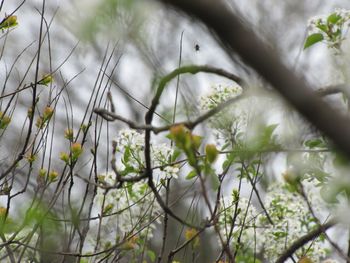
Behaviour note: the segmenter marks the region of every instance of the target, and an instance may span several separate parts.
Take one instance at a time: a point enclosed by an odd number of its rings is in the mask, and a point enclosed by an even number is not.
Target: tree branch
[[[177,8],[192,17],[196,17],[201,21],[214,33],[230,55],[233,51],[237,53],[245,63],[253,68],[266,80],[276,88],[287,101],[309,121],[332,140],[339,149],[350,158],[350,123],[349,119],[331,107],[316,94],[304,78],[298,76],[283,63],[276,52],[263,42],[242,20],[232,13],[222,1],[202,0],[159,0],[159,1]]]
[[[284,252],[276,261],[276,263],[281,263],[285,262],[288,258],[294,254],[294,252],[303,246],[307,243],[315,238],[316,238],[323,233],[328,229],[334,226],[337,223],[334,221],[330,221],[320,226],[319,227],[305,235],[299,239],[297,240],[287,249]]]

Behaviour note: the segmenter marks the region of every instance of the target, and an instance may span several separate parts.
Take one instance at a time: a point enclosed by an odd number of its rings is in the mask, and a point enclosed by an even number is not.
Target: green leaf
[[[155,252],[154,252],[151,250],[147,250],[147,254],[151,261],[151,262],[155,262],[156,258],[156,256]]]
[[[133,173],[138,172],[138,171],[134,169],[134,167],[127,165],[124,170],[123,170],[119,172],[121,176],[125,176],[131,173]]]
[[[278,231],[273,233],[272,233],[277,239],[286,237],[288,234],[287,232],[282,231]]]
[[[321,198],[327,203],[332,204],[340,203],[339,202],[337,198],[337,196],[339,192],[339,190],[335,188],[337,187],[332,187],[329,185],[324,185],[320,190],[320,194]]]
[[[332,13],[332,14],[328,16],[327,21],[328,24],[335,24],[342,18],[341,16],[336,14],[337,13]]]
[[[187,157],[187,161],[189,165],[190,164],[193,168],[194,167],[197,165],[197,161],[195,153],[190,149],[191,150],[189,150],[185,152]]]
[[[210,176],[212,187],[214,191],[218,190],[219,186],[220,186],[220,182],[218,176],[214,173],[212,173],[208,176]]]
[[[197,176],[197,172],[194,170],[192,170],[192,171],[188,173],[188,175],[184,178],[187,180],[189,180]]]
[[[171,157],[171,162],[175,162],[177,158],[181,155],[182,151],[178,149],[175,149]]]
[[[315,178],[321,183],[323,183],[327,181],[330,176],[330,175],[321,169],[317,168],[315,169],[314,169],[309,172],[311,176]]]
[[[250,150],[253,152],[259,151],[261,150],[274,148],[278,145],[274,142],[276,137],[272,135],[274,131],[278,125],[279,124],[273,124],[265,127],[261,127],[261,132],[254,138],[252,140],[250,144]]]
[[[75,208],[74,207],[71,211],[71,217],[72,223],[76,229],[79,229],[80,223],[79,211]]]
[[[225,170],[234,163],[235,158],[237,157],[237,153],[233,152],[230,153],[226,155],[226,159],[223,163],[222,165],[222,169]]]
[[[128,147],[125,147],[125,151],[122,159],[122,163],[125,165],[130,161],[131,153],[130,147],[126,146]]]
[[[325,145],[323,141],[324,140],[322,140],[318,138],[314,139],[312,139],[305,141],[304,145],[305,143],[305,147],[306,146],[310,148],[314,148],[319,147],[319,148],[321,147],[325,147]]]
[[[230,147],[232,143],[230,142],[226,142],[228,143],[225,143],[221,149],[221,151],[223,151],[229,147],[229,145]]]
[[[316,27],[320,29],[322,31],[326,33],[330,30],[329,29],[327,25],[323,24],[318,24]]]
[[[349,165],[349,160],[346,156],[339,152],[336,152],[335,154],[335,158],[333,160],[333,164],[334,166],[340,168],[338,167],[343,167]]]
[[[323,40],[324,39],[323,34],[319,33],[315,33],[310,35],[309,35],[306,40],[304,45],[304,49],[306,49],[315,44]]]

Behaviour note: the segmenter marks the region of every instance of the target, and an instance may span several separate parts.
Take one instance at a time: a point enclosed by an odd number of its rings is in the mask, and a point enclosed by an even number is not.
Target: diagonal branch
[[[159,0],[159,1],[177,8],[192,17],[196,17],[201,21],[216,35],[218,39],[229,54],[236,52],[243,60],[247,64],[258,72],[266,80],[292,105],[309,121],[332,140],[339,149],[350,158],[350,120],[331,107],[317,96],[304,78],[299,77],[283,63],[277,53],[259,38],[243,21],[230,11],[222,1],[202,0]]]
[[[330,221],[320,226],[319,226],[314,230],[301,237],[301,238],[297,240],[286,250],[284,252],[276,261],[276,263],[281,263],[285,262],[288,258],[294,254],[296,250],[297,250],[315,238],[316,238],[323,233],[328,229],[334,226],[337,223],[334,221]]]

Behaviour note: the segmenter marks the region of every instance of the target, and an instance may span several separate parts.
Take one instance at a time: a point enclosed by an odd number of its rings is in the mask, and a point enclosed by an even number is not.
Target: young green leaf
[[[339,15],[335,13],[332,13],[332,14],[328,16],[327,21],[328,24],[336,24],[342,17]]]
[[[156,256],[155,252],[154,252],[151,250],[147,250],[147,254],[151,261],[151,262],[155,262],[156,258]]]
[[[197,172],[194,170],[192,170],[192,171],[188,173],[188,175],[184,178],[187,180],[189,180],[197,176]]]
[[[310,148],[319,148],[326,147],[325,143],[321,139],[317,138],[316,139],[312,139],[305,141],[304,145]]]
[[[323,40],[324,39],[323,34],[319,33],[315,33],[310,35],[309,35],[306,40],[304,45],[304,49],[306,49],[315,44]]]
[[[215,173],[211,173],[213,174],[209,174],[212,186],[212,189],[216,191],[217,191],[220,185],[220,181],[218,177]]]

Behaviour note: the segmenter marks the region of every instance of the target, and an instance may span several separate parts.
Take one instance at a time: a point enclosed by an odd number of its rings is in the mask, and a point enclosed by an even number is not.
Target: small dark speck
[[[196,52],[200,51],[200,46],[197,44],[195,44],[195,48],[194,46]]]

